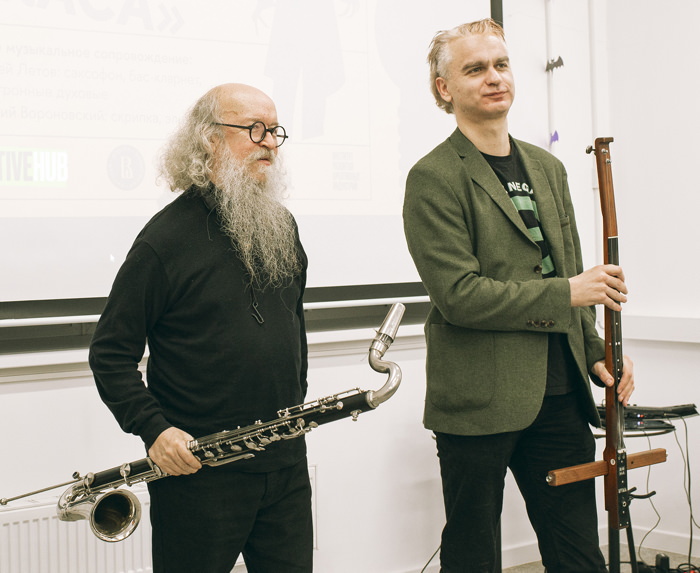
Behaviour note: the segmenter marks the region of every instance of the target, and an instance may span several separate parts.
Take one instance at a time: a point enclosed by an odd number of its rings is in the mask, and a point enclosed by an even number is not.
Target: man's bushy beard
[[[223,162],[225,166],[217,171],[216,178],[215,200],[224,231],[231,239],[237,254],[247,269],[251,284],[259,288],[271,287],[276,288],[289,283],[301,270],[294,223],[291,213],[280,203],[286,187],[284,171],[279,157],[271,156],[272,165],[266,168],[266,177],[260,182],[250,175],[250,169],[257,169],[257,159],[272,155],[267,149],[261,149],[242,162],[236,160],[228,153]]]

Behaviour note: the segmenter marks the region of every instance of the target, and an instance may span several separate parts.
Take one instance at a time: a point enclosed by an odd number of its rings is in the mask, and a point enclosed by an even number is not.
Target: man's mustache
[[[270,163],[274,163],[276,159],[276,155],[269,149],[262,148],[248,155],[247,161],[254,162],[263,159],[270,161]]]

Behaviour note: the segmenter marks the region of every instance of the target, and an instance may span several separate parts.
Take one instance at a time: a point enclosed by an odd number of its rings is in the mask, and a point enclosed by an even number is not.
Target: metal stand
[[[613,528],[609,526],[608,533],[608,568],[610,573],[620,573],[621,560],[620,559],[620,530]],[[632,573],[639,573],[639,565],[636,556],[631,520],[630,518],[630,523],[626,530],[628,549]],[[635,488],[632,488],[624,494],[629,509],[632,499],[647,499],[656,494],[655,490],[643,495],[634,495]]]

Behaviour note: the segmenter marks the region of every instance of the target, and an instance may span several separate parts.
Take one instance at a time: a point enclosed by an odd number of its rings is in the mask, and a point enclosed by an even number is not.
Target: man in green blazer
[[[433,94],[439,107],[455,115],[457,130],[413,167],[407,179],[404,212],[405,231],[409,249],[432,302],[425,328],[427,345],[427,389],[423,424],[436,435],[447,521],[442,535],[441,560],[442,572],[495,572],[505,473],[510,468],[523,494],[547,572],[605,572],[605,562],[598,545],[594,480],[553,488],[544,481],[549,470],[594,461],[595,447],[590,425],[600,425],[590,386],[589,375],[600,385],[614,383],[604,364],[605,348],[595,328],[595,304],[619,310],[627,292],[621,267],[605,264],[584,271],[565,167],[550,153],[509,136],[507,118],[515,90],[502,28],[488,19],[436,34],[429,55]],[[618,398],[626,405],[634,388],[631,362],[626,358]]]

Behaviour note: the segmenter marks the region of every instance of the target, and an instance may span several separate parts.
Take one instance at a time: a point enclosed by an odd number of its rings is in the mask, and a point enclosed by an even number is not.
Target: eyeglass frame
[[[249,131],[250,140],[254,143],[261,143],[266,137],[269,132],[278,143],[275,148],[279,148],[289,136],[286,133],[286,129],[281,125],[277,125],[269,129],[263,121],[257,121],[248,126],[239,125],[216,122],[212,123],[215,125],[245,129]],[[263,137],[256,141],[253,137],[252,133],[253,129],[257,124],[261,124],[264,128]],[[275,131],[281,129],[283,133],[280,135],[276,134]]]

